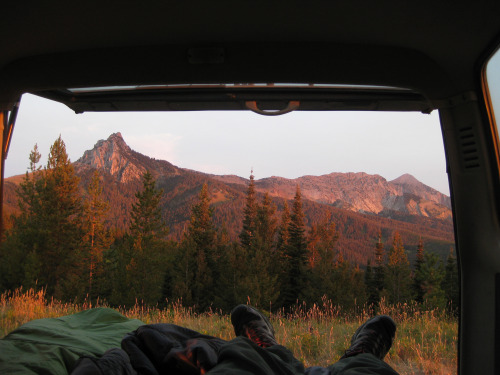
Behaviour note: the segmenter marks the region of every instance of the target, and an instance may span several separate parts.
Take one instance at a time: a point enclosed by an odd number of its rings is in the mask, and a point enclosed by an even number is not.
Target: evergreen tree
[[[253,170],[250,176],[250,178],[248,187],[247,191],[246,204],[244,211],[243,227],[239,237],[241,244],[247,251],[252,248],[254,243],[256,234],[257,226],[257,213],[258,209],[256,201],[255,192],[254,175],[253,177]]]
[[[379,302],[380,298],[379,294],[374,281],[374,274],[372,270],[371,261],[367,260],[367,266],[365,272],[364,282],[366,290],[367,298],[367,302],[370,307],[373,308],[377,306]]]
[[[66,148],[60,135],[50,148],[47,167],[39,176],[34,176],[35,181],[35,192],[28,216],[37,235],[28,246],[29,260],[25,275],[32,283],[38,281],[38,285],[46,285],[48,294],[63,299],[75,298],[83,293],[84,286],[82,282],[84,266],[82,243],[83,232],[81,223],[83,211],[82,200],[78,184],[79,180],[67,155]],[[35,149],[33,161],[37,159]]]
[[[394,235],[393,244],[388,256],[386,280],[387,289],[389,296],[389,302],[394,304],[406,302],[411,299],[411,273],[408,259],[402,241],[401,237],[397,231]]]
[[[338,256],[338,252],[335,247],[338,238],[338,234],[333,223],[330,216],[327,216],[319,223],[312,225],[309,233],[307,242],[308,252],[308,266],[310,274],[310,282],[307,291],[307,300],[312,303],[316,303],[320,302],[322,297],[325,296],[332,300],[336,291],[335,281],[335,261]]]
[[[439,259],[437,255],[430,253],[424,253],[424,259],[418,271],[418,277],[421,281],[421,285],[423,292],[423,301],[428,309],[436,309],[434,308],[444,309],[446,302],[445,293],[441,286],[445,276],[444,268],[442,263]]]
[[[210,253],[215,244],[216,238],[216,231],[212,219],[213,215],[213,211],[210,206],[210,201],[208,193],[208,185],[205,183],[202,187],[199,196],[199,203],[193,206],[188,232],[189,236],[193,239],[198,249],[202,250],[206,253]]]
[[[214,293],[213,302],[214,306],[228,312],[237,305],[246,301],[246,289],[242,296],[243,276],[246,275],[246,263],[244,258],[240,257],[236,258],[238,251],[242,249],[240,245],[236,242],[231,242],[227,229],[224,224],[221,229],[217,231],[215,250],[214,263],[216,268],[213,270],[215,274],[213,289],[218,292]]]
[[[424,296],[425,292],[423,287],[423,283],[422,274],[420,271],[424,262],[424,256],[425,254],[422,240],[420,237],[418,245],[415,264],[414,269],[413,290],[414,288],[415,301],[421,304],[424,300]]]
[[[372,271],[373,273],[370,278],[371,283],[368,287],[368,299],[370,304],[374,305],[374,307],[378,306],[381,296],[384,292],[386,281],[386,270],[384,258],[384,244],[382,241],[382,235],[379,231],[378,240],[375,246],[374,259],[375,257],[375,264]]]
[[[320,223],[312,225],[309,232],[307,240],[308,256],[308,263],[310,268],[314,270],[318,263],[319,262],[327,260],[327,262],[333,261],[335,254],[334,248],[339,237],[334,224],[331,220],[331,214],[323,219]]]
[[[447,260],[445,270],[445,275],[442,284],[442,288],[444,291],[447,305],[449,310],[452,314],[457,315],[459,311],[459,282],[458,267],[456,258],[454,255],[454,249],[450,247],[450,251]]]
[[[277,284],[278,275],[273,272],[276,268],[277,257],[274,247],[274,239],[277,225],[277,221],[274,216],[276,208],[272,203],[268,194],[266,193],[263,199],[262,204],[257,206],[257,212],[255,224],[255,234],[252,245],[245,249],[247,257],[248,266],[247,268],[248,272],[245,278],[248,286],[248,296],[254,305],[259,306],[267,306],[275,302],[279,293],[279,288]]]
[[[333,277],[333,284],[334,288],[329,297],[332,300],[338,305],[345,309],[351,309],[358,305],[363,305],[366,301],[364,282],[362,273],[358,267],[353,267],[349,262],[344,259],[343,255],[339,252],[335,263]]]
[[[35,287],[35,284],[41,271],[41,264],[38,253],[39,245],[38,243],[41,239],[40,227],[41,225],[39,196],[41,167],[37,165],[41,157],[36,144],[31,152],[29,158],[30,166],[23,180],[18,187],[16,191],[20,216],[12,218],[13,226],[6,232],[6,236],[0,248],[0,283],[3,288],[12,290],[23,285],[26,287]]]
[[[290,236],[289,232],[290,218],[290,213],[287,201],[285,200],[284,202],[282,215],[281,216],[281,221],[278,230],[278,235],[276,247],[277,251],[281,256],[282,261],[285,261],[286,255],[286,249],[289,243]]]
[[[275,216],[276,210],[276,206],[272,202],[270,197],[268,193],[266,192],[263,198],[261,205],[257,206],[256,227],[256,233],[257,239],[259,246],[265,249],[270,252],[274,246],[274,239],[276,234],[277,228],[277,220]]]
[[[160,204],[163,191],[156,189],[156,183],[151,174],[147,171],[142,176],[143,189],[135,194],[136,200],[132,206],[129,234],[129,249],[126,255],[127,261],[127,278],[129,289],[127,301],[131,305],[136,298],[148,304],[156,304],[161,297],[166,264],[166,244],[165,237],[168,231],[161,214]]]
[[[222,307],[229,311],[236,305],[248,302],[249,297],[253,305],[255,296],[252,296],[252,287],[253,277],[249,275],[248,255],[240,244],[236,242],[232,242],[227,244],[224,248],[225,251],[221,259],[220,269],[224,272],[220,272],[217,280],[222,282],[217,284],[217,289],[219,292],[215,299],[224,301]]]
[[[163,193],[163,190],[156,189],[156,182],[150,172],[146,171],[142,177],[143,189],[135,194],[136,200],[133,204],[131,212],[130,233],[134,240],[134,247],[140,249],[159,239],[162,239],[169,233],[162,216],[160,204]]]
[[[87,245],[87,254],[86,259],[88,266],[88,293],[91,299],[99,294],[99,288],[97,288],[97,293],[93,293],[93,284],[95,284],[95,277],[102,272],[103,253],[111,246],[112,240],[112,236],[109,230],[105,229],[104,224],[104,217],[109,209],[109,203],[103,200],[102,195],[102,187],[100,183],[100,175],[96,169],[87,188],[87,196],[84,205],[84,241]]]
[[[281,285],[280,299],[283,306],[288,307],[292,305],[298,299],[302,299],[302,294],[307,280],[307,246],[305,236],[304,214],[302,210],[301,192],[299,186],[297,185],[296,193],[294,199],[292,211],[288,228],[289,239],[286,249],[286,258],[284,279]]]
[[[176,261],[179,265],[176,274],[176,296],[183,299],[188,304],[193,304],[199,309],[204,310],[212,305],[214,298],[214,280],[217,279],[217,274],[213,274],[216,269],[214,256],[216,244],[216,231],[214,227],[212,219],[213,213],[209,203],[208,186],[204,183],[199,195],[199,202],[192,207],[190,221],[187,232],[184,237]]]

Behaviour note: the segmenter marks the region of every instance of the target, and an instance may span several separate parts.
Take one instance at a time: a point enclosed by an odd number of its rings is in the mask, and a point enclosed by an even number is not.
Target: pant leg
[[[206,375],[260,375],[264,374],[289,375],[304,375],[304,367],[301,362],[297,360],[289,350],[280,345],[275,345],[268,348],[261,348],[245,337],[238,337],[222,346],[219,352],[219,358],[216,366],[209,371]]]
[[[342,359],[330,366],[328,368],[330,375],[398,375],[398,373],[384,361],[369,353],[363,353],[355,356]]]

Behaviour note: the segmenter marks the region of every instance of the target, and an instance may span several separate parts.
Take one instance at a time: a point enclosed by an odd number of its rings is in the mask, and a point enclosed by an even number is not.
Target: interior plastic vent
[[[465,169],[478,168],[480,165],[479,160],[479,156],[475,136],[472,127],[467,127],[459,130],[459,135],[461,151],[462,156]]]

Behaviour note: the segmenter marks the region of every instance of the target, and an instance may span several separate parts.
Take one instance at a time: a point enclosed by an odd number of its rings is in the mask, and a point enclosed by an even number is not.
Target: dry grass
[[[380,313],[392,316],[398,325],[397,336],[394,344],[386,358],[387,362],[402,374],[456,374],[457,360],[457,322],[438,310],[424,311],[415,304],[391,306],[381,303]],[[351,336],[358,326],[371,316],[368,310],[361,307],[356,311],[347,313],[325,300],[321,306],[314,305],[311,309],[301,305],[296,306],[291,314],[286,314],[282,311],[271,315],[270,319],[275,328],[277,341],[291,350],[307,366],[315,365],[326,366],[335,362],[349,345]],[[67,315],[93,307],[107,307],[106,303],[100,302],[91,306],[86,300],[79,304],[63,303],[53,300],[47,300],[43,291],[27,291],[17,290],[11,293],[5,293],[0,296],[0,336],[2,337],[22,324],[34,319]],[[175,303],[164,309],[147,307],[138,303],[131,309],[117,308],[126,317],[139,319],[147,324],[162,322],[174,323],[207,334],[230,340],[235,336],[228,315],[215,311],[199,314],[179,303]]]

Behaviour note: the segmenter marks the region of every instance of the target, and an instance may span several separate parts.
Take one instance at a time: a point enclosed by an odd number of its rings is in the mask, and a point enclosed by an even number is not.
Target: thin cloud
[[[167,133],[163,133],[152,135],[148,134],[138,135],[129,135],[121,133],[125,141],[133,150],[153,158],[169,161],[169,162],[177,165],[180,161],[178,155],[177,148],[179,143],[183,137]]]

